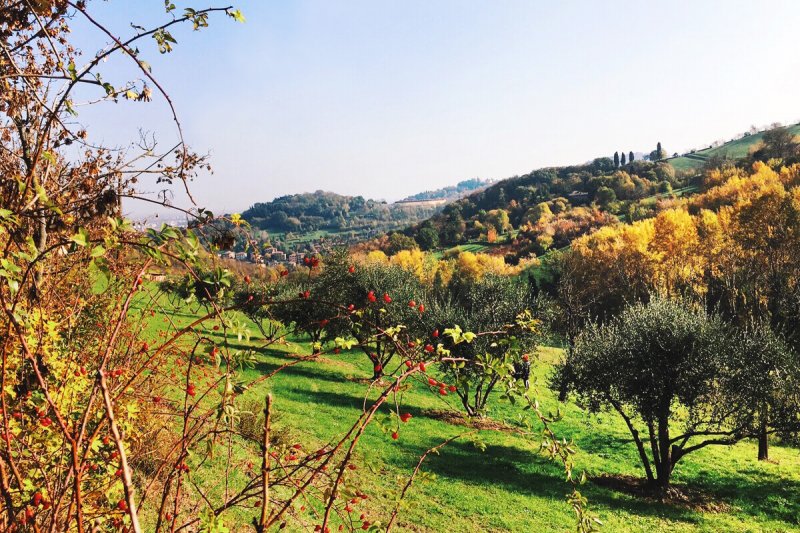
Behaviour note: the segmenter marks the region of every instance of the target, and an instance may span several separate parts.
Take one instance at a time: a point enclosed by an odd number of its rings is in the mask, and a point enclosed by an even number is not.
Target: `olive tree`
[[[685,301],[654,298],[651,302],[632,305],[604,325],[590,324],[575,340],[574,347],[558,369],[552,383],[554,388],[574,391],[581,403],[593,411],[611,407],[623,418],[634,440],[649,484],[662,491],[669,487],[671,475],[677,463],[688,454],[711,445],[729,445],[752,435],[749,420],[742,420],[737,412],[741,408],[753,409],[737,391],[727,386],[734,383],[731,367],[737,356],[735,337],[720,319]]]
[[[762,322],[751,325],[737,332],[734,355],[730,370],[726,376],[725,390],[736,392],[729,396],[730,407],[736,418],[736,425],[747,428],[749,432],[758,436],[758,460],[768,460],[769,436],[775,432],[785,437],[795,436],[800,430],[800,358],[782,336],[774,332],[767,323]]]

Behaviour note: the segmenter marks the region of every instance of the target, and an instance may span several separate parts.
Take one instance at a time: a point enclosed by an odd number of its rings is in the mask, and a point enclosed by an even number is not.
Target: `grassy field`
[[[419,479],[408,495],[400,517],[397,531],[565,531],[573,529],[573,514],[563,498],[569,489],[560,466],[539,455],[537,436],[508,431],[481,431],[478,438],[487,446],[483,452],[467,440],[457,440],[424,463],[425,479]],[[723,512],[704,512],[644,500],[588,482],[582,491],[608,531],[800,531],[800,455],[797,449],[774,446],[771,451],[773,463],[758,463],[754,443],[746,442],[730,448],[704,449],[688,457],[676,467],[675,483],[693,486],[728,508]],[[260,404],[269,391],[274,397],[275,427],[310,445],[325,443],[351,425],[361,410],[368,387],[363,380],[371,375],[371,368],[363,355],[353,353],[295,365],[246,393],[242,401]],[[371,519],[385,521],[402,486],[423,452],[447,438],[469,430],[429,416],[431,410],[458,409],[452,396],[442,398],[418,382],[404,398],[403,410],[413,414],[412,420],[400,428],[400,440],[394,441],[376,423],[368,428],[357,450],[361,490],[371,495],[366,511]],[[559,435],[574,440],[579,449],[577,465],[592,477],[607,474],[642,475],[637,457],[623,423],[613,414],[592,415],[571,403],[562,406],[564,418],[553,426]],[[535,367],[537,394],[546,409],[555,409],[558,403],[544,385],[553,363],[562,355],[559,348],[543,347]],[[289,353],[299,348],[308,353],[301,340],[292,339],[298,343],[260,351],[254,368],[245,371],[246,378],[253,379],[286,361]],[[531,415],[495,397],[491,402],[490,417],[518,426],[518,417]],[[228,515],[227,525],[234,531],[245,531],[256,510],[242,509]],[[218,476],[224,460],[221,456],[194,476]],[[183,326],[197,315],[188,310],[170,315],[176,326]],[[241,342],[231,339],[236,347],[258,346],[258,338]],[[153,334],[166,323],[157,315],[149,332]],[[219,331],[204,331],[221,343]]]
[[[731,141],[715,148],[707,148],[688,155],[675,158],[671,158],[667,160],[675,169],[679,171],[696,170],[701,168],[709,158],[716,156],[734,158],[742,158],[748,155],[751,148],[761,142],[763,136],[763,132]],[[795,125],[788,128],[794,135],[800,135],[800,125]]]

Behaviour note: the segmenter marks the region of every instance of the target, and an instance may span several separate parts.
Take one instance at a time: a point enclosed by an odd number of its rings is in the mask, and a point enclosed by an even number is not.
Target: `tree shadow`
[[[565,498],[571,491],[571,485],[565,481],[564,471],[560,464],[541,456],[532,442],[531,451],[509,445],[488,444],[482,453],[472,443],[455,441],[441,450],[439,455],[428,458],[423,468],[441,477],[455,479],[476,486],[489,484],[512,492],[533,495],[553,500],[554,505],[567,505]],[[588,498],[590,509],[613,512],[624,508],[626,512],[643,516],[651,516],[689,523],[697,523],[702,517],[692,510],[651,500],[638,498],[589,483],[579,489]],[[421,454],[428,448],[420,446],[417,451]],[[429,441],[429,447],[436,446],[439,442]],[[786,516],[774,516],[778,519],[785,520]]]
[[[740,507],[744,507],[743,512],[760,515],[800,527],[800,480],[783,478],[778,478],[766,471],[753,468],[737,471],[732,475],[721,475],[715,471],[714,476],[696,476],[692,479],[686,480],[691,486],[714,495],[725,501]],[[745,479],[745,476],[752,476],[756,478]]]
[[[288,366],[280,371],[278,375],[284,375],[298,377],[307,379],[312,382],[319,381],[323,381],[337,383],[352,383],[348,378],[348,373],[337,372],[328,370],[324,368],[324,363],[310,361]],[[281,354],[285,355],[281,359],[285,362],[277,363],[262,361],[257,362],[254,366],[254,370],[261,374],[268,374],[276,370],[285,364],[293,361],[295,359],[286,357],[284,352],[277,350],[268,350],[275,352],[275,357],[279,358]],[[308,365],[319,365],[312,368]],[[265,353],[263,349],[261,353]]]

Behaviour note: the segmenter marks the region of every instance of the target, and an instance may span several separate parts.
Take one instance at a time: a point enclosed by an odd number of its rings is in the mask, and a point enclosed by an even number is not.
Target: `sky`
[[[650,152],[659,141],[669,153],[707,146],[759,125],[800,122],[800,49],[797,44],[800,1],[637,1],[438,0],[232,0],[247,19],[242,25],[225,16],[210,17],[210,27],[198,32],[177,29],[173,53],[160,55],[151,39],[138,48],[175,104],[187,142],[198,152],[209,153],[214,173],[202,175],[190,186],[197,203],[217,213],[235,212],[282,195],[323,190],[391,201],[474,177],[502,179],[547,166],[579,163],[618,151]],[[175,141],[175,128],[164,100],[157,97],[150,104],[125,102],[80,108],[79,120],[88,125],[94,140],[121,146],[137,137],[140,130],[153,133],[164,147]],[[146,25],[163,19],[163,0],[114,0],[89,4],[98,19],[120,36],[131,34],[130,22]],[[107,41],[81,21],[75,21],[75,36],[85,53],[91,53]],[[132,72],[122,58],[108,61],[106,79],[119,83]],[[151,213],[153,207],[129,202],[125,207],[133,216]],[[223,4],[174,1],[180,8]],[[150,194],[161,187],[143,181],[140,190]],[[187,199],[178,193],[175,202],[186,207]]]

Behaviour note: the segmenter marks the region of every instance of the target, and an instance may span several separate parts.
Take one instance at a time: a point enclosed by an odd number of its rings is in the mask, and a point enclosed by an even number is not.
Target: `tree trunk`
[[[760,413],[758,440],[758,461],[765,461],[769,460],[768,439],[768,418],[767,407],[763,406]]]
[[[658,416],[658,445],[660,456],[659,462],[657,466],[657,484],[662,494],[669,487],[671,474],[673,468],[671,454],[671,447],[669,433],[669,416],[667,412]]]

